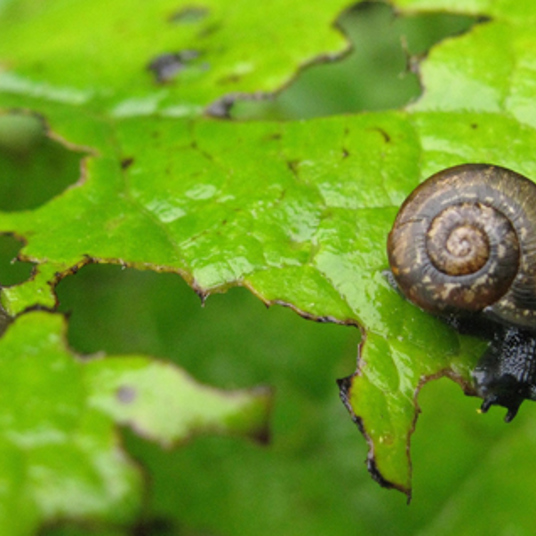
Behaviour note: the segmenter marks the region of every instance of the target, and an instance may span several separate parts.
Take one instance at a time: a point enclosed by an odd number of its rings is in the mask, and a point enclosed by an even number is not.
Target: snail
[[[387,251],[394,284],[407,299],[422,309],[440,317],[460,332],[486,338],[491,342],[472,373],[476,392],[483,399],[481,410],[485,413],[493,404],[507,408],[506,422],[512,421],[524,399],[536,400],[536,186],[531,180],[509,169],[487,164],[465,164],[446,169],[432,176],[416,188],[401,206],[387,241]]]

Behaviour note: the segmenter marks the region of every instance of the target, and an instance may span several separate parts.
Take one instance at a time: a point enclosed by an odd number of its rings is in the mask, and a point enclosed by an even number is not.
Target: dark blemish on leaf
[[[133,163],[134,162],[134,158],[132,157],[127,157],[129,158],[124,158],[121,162],[121,167],[124,171],[125,170],[130,167]]]
[[[385,479],[377,467],[374,456],[374,452],[372,446],[372,441],[368,434],[363,422],[361,418],[354,413],[350,400],[351,398],[351,391],[353,384],[353,380],[359,372],[354,375],[344,378],[336,380],[339,390],[339,395],[344,405],[350,414],[353,421],[357,426],[361,434],[365,436],[369,445],[369,450],[366,462],[368,471],[373,479],[383,487],[389,489],[396,489],[406,494],[409,503],[411,499],[411,491],[393,483]],[[360,359],[361,350],[364,340],[361,341],[358,352],[358,363]]]
[[[382,135],[382,136],[385,142],[386,143],[387,143],[391,142],[391,138],[389,134],[383,129],[379,127],[377,127],[373,129]]]
[[[196,6],[188,6],[175,13],[169,18],[170,22],[184,24],[190,24],[197,23],[208,15],[209,11],[206,7]]]
[[[376,462],[372,454],[369,452],[366,463],[367,463],[367,468],[372,478],[381,486],[387,489],[397,489],[402,492],[406,494],[408,505],[411,501],[411,491],[402,488],[385,479],[377,467]]]
[[[354,421],[356,420],[354,415],[353,410],[349,402],[353,376],[348,377],[336,380],[336,382],[339,388],[339,395],[343,403],[350,413]],[[362,424],[356,421],[359,427]],[[360,427],[360,431],[363,432],[363,431]]]
[[[0,336],[2,336],[10,324],[13,320],[13,319],[2,306],[1,304],[0,306]]]
[[[116,393],[116,397],[118,401],[124,404],[129,404],[133,402],[137,397],[137,393],[136,389],[130,386],[121,386]]]
[[[216,101],[212,104],[206,109],[206,114],[212,117],[228,119],[230,118],[230,110],[236,99],[236,97],[228,95]]]
[[[268,136],[269,141],[270,140],[278,140],[282,139],[282,135],[279,133],[275,133]]]
[[[287,161],[287,165],[291,172],[295,175],[297,175],[299,167],[300,161],[298,160],[289,160],[291,161]]]
[[[277,305],[290,308],[303,318],[309,320],[321,323],[330,323],[340,325],[359,327],[359,326],[354,319],[341,320],[336,318],[328,315],[326,316],[318,316],[304,311],[296,307],[292,304],[288,302],[281,300],[269,300],[265,302],[268,306]],[[287,190],[283,190],[281,194],[280,199],[284,198]]]
[[[318,323],[338,323],[335,318],[328,315],[326,316],[311,316],[311,320],[312,320]]]
[[[68,276],[72,275],[76,275],[80,269],[85,265],[98,262],[98,261],[88,255],[84,255],[82,260],[75,264],[70,267],[63,272],[55,272],[54,277],[50,284],[53,288],[63,279]]]
[[[472,129],[476,129],[478,128],[478,124],[474,123],[473,123],[470,125]]]
[[[343,157],[343,158],[347,158],[350,154],[348,150],[345,148],[344,147],[342,151]]]
[[[200,298],[201,302],[201,306],[204,307],[207,299],[209,295],[209,292],[205,291],[198,286],[194,281],[192,284],[192,288],[199,298]]]
[[[149,69],[153,74],[157,83],[165,83],[170,81],[177,76],[180,72],[186,68],[188,64],[199,57],[199,52],[195,50],[184,50],[176,53],[164,53],[151,60],[147,66],[148,71]]]
[[[210,25],[205,27],[199,32],[198,37],[200,38],[204,38],[208,37],[217,32],[220,28],[220,24],[212,24]]]

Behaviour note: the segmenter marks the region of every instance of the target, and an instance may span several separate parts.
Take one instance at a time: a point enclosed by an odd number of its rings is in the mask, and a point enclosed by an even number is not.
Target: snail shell
[[[483,164],[468,164],[450,168],[435,174],[415,189],[401,207],[388,238],[388,256],[393,275],[402,293],[410,300],[425,310],[438,314],[472,313],[482,311],[487,315],[504,323],[536,330],[536,185],[522,175],[501,167]]]
[[[491,343],[472,372],[476,393],[484,399],[481,409],[485,413],[493,404],[508,408],[505,421],[512,421],[524,399],[536,400],[536,185],[522,175],[501,167],[482,164],[467,164],[440,171],[415,189],[401,207],[388,238],[388,255],[392,273],[398,287],[405,296],[423,309],[438,315],[446,315],[447,322],[458,331],[487,338]]]

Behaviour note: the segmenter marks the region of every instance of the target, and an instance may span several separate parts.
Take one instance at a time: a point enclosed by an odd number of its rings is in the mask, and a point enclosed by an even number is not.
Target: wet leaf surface
[[[116,117],[162,114],[174,117],[197,115],[213,102],[227,95],[243,92],[267,92],[277,90],[291,79],[298,68],[321,56],[334,57],[347,50],[346,40],[331,24],[335,17],[352,3],[347,0],[323,1],[311,9],[308,3],[294,2],[290,10],[287,2],[279,0],[254,10],[246,0],[231,6],[221,0],[204,0],[195,5],[185,1],[160,0],[149,3],[139,0],[134,3],[124,0],[109,3],[103,0],[93,1],[50,2],[38,7],[30,0],[18,0],[6,4],[0,13],[3,37],[0,49],[1,64],[7,66],[0,75],[0,91],[17,99],[28,98],[79,107],[91,112]],[[202,16],[187,16],[195,7]],[[50,28],[62,28],[62,32],[52,32]]]
[[[32,280],[3,290],[3,306],[14,315],[36,306],[55,307],[54,284],[89,262],[111,263],[180,274],[202,297],[241,284],[267,303],[286,303],[306,317],[361,326],[364,334],[357,373],[343,383],[348,407],[369,440],[371,466],[380,481],[408,493],[412,484],[408,448],[416,417],[416,393],[426,379],[447,374],[471,392],[470,373],[485,343],[462,336],[405,302],[385,281],[385,239],[400,203],[419,182],[441,168],[465,162],[488,162],[511,168],[530,177],[536,177],[536,164],[528,156],[535,144],[533,95],[534,73],[531,64],[533,6],[526,2],[460,2],[440,0],[398,0],[392,3],[403,12],[436,9],[492,17],[465,34],[443,41],[419,64],[424,96],[407,109],[289,122],[232,122],[201,115],[208,106],[226,113],[221,100],[238,92],[268,92],[287,84],[299,67],[322,55],[340,54],[347,46],[343,36],[329,25],[349,2],[325,2],[313,10],[307,3],[274,3],[258,9],[206,0],[190,15],[190,5],[163,1],[127,8],[123,2],[53,2],[41,5],[22,0],[0,4],[0,107],[26,109],[43,117],[50,135],[67,147],[89,155],[68,189],[34,210],[0,213],[0,230],[25,238],[22,257],[37,264]],[[94,400],[98,414],[125,424],[131,422],[133,411],[147,416],[136,425],[145,435],[174,443],[184,429],[163,430],[152,417],[156,408],[138,404],[137,389],[121,389],[123,378],[143,384],[138,388],[150,398],[152,382],[161,383],[165,366],[134,358],[111,382],[101,380],[98,361],[89,367],[104,390]],[[136,375],[140,366],[145,369],[142,380]],[[61,26],[66,32],[50,32]]]

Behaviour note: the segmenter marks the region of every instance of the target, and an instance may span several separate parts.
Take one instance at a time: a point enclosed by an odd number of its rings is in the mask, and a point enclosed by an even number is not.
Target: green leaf
[[[67,517],[99,519],[120,523],[131,522],[139,511],[142,492],[142,479],[138,469],[121,449],[115,428],[117,424],[127,424],[137,431],[166,445],[187,439],[193,434],[212,432],[259,436],[265,436],[268,393],[226,393],[198,385],[189,377],[174,366],[141,357],[77,358],[68,350],[63,339],[64,321],[60,315],[36,312],[24,315],[14,322],[0,341],[0,450],[2,454],[2,498],[0,512],[0,525],[6,534],[29,534],[41,522]]]
[[[166,447],[202,433],[232,434],[256,437],[263,441],[267,435],[267,415],[270,399],[268,391],[261,389],[251,392],[236,392],[225,394],[220,391],[197,384],[184,372],[169,363],[159,362],[143,357],[119,357],[93,360],[85,366],[85,375],[89,393],[89,405],[110,416],[116,423],[129,425],[138,433],[159,442]]]
[[[344,38],[328,25],[348,3],[323,2],[314,8],[301,1],[270,3],[252,10],[249,4],[207,1],[194,8],[185,2],[115,3],[56,0],[41,5],[22,0],[3,3],[0,12],[0,107],[29,110],[43,117],[50,137],[84,154],[81,177],[73,177],[73,185],[37,209],[0,214],[0,230],[24,237],[26,244],[20,257],[36,263],[35,276],[25,284],[3,290],[3,305],[12,315],[36,306],[55,307],[53,288],[59,280],[89,262],[110,263],[181,274],[202,297],[242,284],[267,303],[284,303],[309,318],[359,325],[365,334],[357,373],[343,383],[347,405],[370,441],[374,475],[384,483],[410,493],[409,439],[417,416],[416,394],[425,380],[447,374],[471,393],[471,370],[483,348],[483,342],[461,337],[404,301],[385,281],[385,238],[401,201],[426,176],[448,165],[474,161],[497,163],[536,178],[536,165],[528,156],[535,142],[533,119],[532,21],[536,13],[529,3],[501,2],[392,1],[403,12],[447,8],[458,13],[492,15],[493,19],[435,47],[420,65],[425,96],[407,109],[284,123],[223,121],[200,115],[210,104],[212,113],[222,115],[227,102],[239,92],[269,92],[283,87],[300,67],[321,54],[339,54],[346,48]],[[116,402],[98,407],[121,422],[131,422],[127,409]],[[158,435],[158,423],[149,419],[144,423],[144,433]],[[170,62],[171,75],[153,67],[157,58]],[[133,376],[140,362],[133,360],[124,374]],[[179,429],[170,431],[165,441],[174,441]],[[143,414],[147,407],[132,405]]]
[[[151,2],[121,0],[110,3],[103,0],[62,2],[57,0],[39,6],[30,0],[17,0],[0,9],[0,25],[3,37],[0,47],[0,56],[9,68],[0,73],[0,92],[21,99],[32,99],[82,107],[117,117],[145,115],[159,113],[176,117],[198,114],[216,99],[240,92],[268,92],[278,89],[290,80],[298,68],[314,60],[320,53],[335,56],[347,49],[345,38],[329,24],[351,2],[344,0],[317,2],[313,10],[308,3],[294,2],[290,10],[287,2],[279,0],[254,10],[246,0],[231,5],[221,0],[204,0],[194,5],[187,1],[160,0]],[[167,68],[150,67],[159,62],[168,64]]]
[[[333,379],[348,373],[354,362],[358,331],[352,327],[306,322],[285,307],[266,308],[244,289],[232,289],[226,294],[211,296],[202,308],[197,297],[175,274],[159,274],[103,265],[90,265],[58,285],[58,294],[64,309],[70,311],[69,343],[85,353],[102,348],[111,354],[121,350],[136,353],[153,348],[156,354],[169,356],[202,381],[220,386],[267,384],[275,386],[277,397],[272,417],[270,445],[265,448],[237,438],[205,436],[176,449],[163,451],[156,445],[128,434],[126,446],[151,477],[143,528],[167,526],[168,534],[187,530],[194,534],[209,533],[254,536],[337,533],[344,536],[393,534],[408,535],[435,528],[438,516],[455,516],[461,523],[471,520],[470,528],[459,528],[479,535],[489,534],[489,526],[508,519],[513,531],[530,533],[533,523],[528,505],[535,475],[528,448],[523,456],[510,457],[511,443],[532,445],[533,408],[527,406],[508,427],[503,424],[503,411],[490,411],[485,417],[476,412],[476,400],[462,396],[459,387],[447,378],[426,384],[419,395],[420,414],[417,429],[411,440],[413,471],[413,498],[410,508],[400,493],[387,492],[370,479],[365,468],[366,444],[345,416]],[[494,509],[487,516],[468,516],[461,495],[479,502],[493,502]]]

